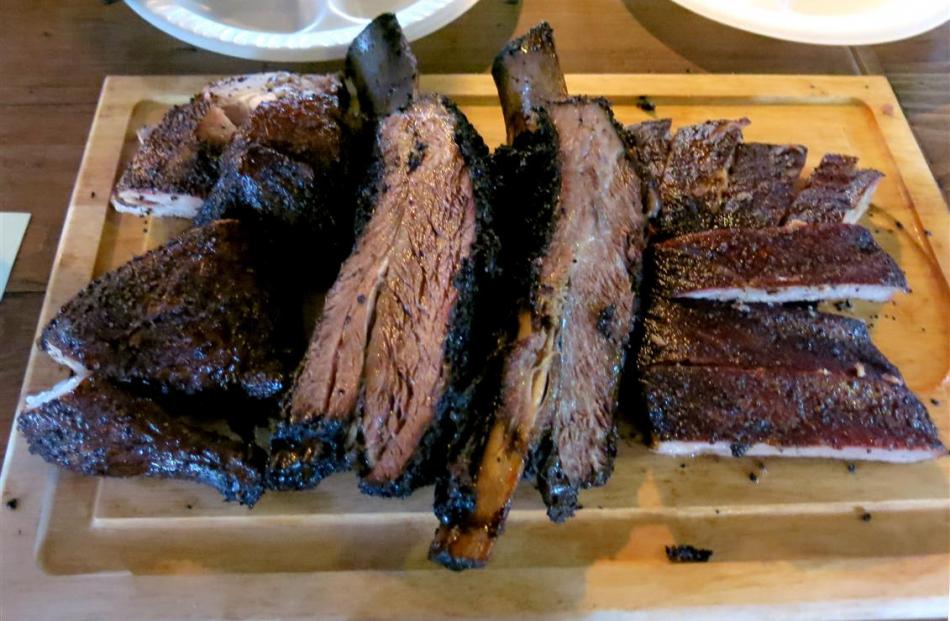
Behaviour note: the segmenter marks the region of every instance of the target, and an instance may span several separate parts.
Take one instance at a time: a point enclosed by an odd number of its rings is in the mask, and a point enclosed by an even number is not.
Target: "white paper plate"
[[[712,20],[744,30],[775,38],[812,44],[835,45],[866,45],[898,40],[914,36],[940,25],[950,19],[950,0],[672,0],[685,8]]]
[[[192,45],[227,55],[258,60],[285,61],[316,61],[342,58],[352,40],[371,19],[384,12],[394,11],[409,41],[420,38],[448,24],[472,7],[478,0],[125,0],[128,6],[151,24],[170,35]]]

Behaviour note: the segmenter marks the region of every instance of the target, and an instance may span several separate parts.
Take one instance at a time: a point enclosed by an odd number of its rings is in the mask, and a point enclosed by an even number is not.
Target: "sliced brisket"
[[[828,154],[823,157],[818,167],[814,170],[805,187],[796,198],[787,215],[788,221],[821,222],[835,222],[856,223],[867,210],[875,190],[883,177],[882,173],[874,169],[857,169],[857,158],[851,156]]]
[[[63,306],[42,333],[40,344],[54,359],[78,372],[88,369],[106,378],[162,392],[194,393],[237,389],[254,398],[274,397],[285,385],[285,365],[289,356],[286,334],[270,277],[260,262],[260,249],[247,227],[231,219],[194,229],[98,278]]]
[[[784,368],[740,368],[713,366],[657,365],[641,370],[641,378],[655,449],[664,454],[775,455],[908,462],[934,458],[947,453],[925,408],[899,378],[888,375],[855,376],[854,372],[828,369],[803,370]]]
[[[907,290],[906,278],[894,260],[876,243],[870,233],[861,226],[846,224],[821,224],[759,229],[738,229],[716,230],[685,235],[654,245],[653,252],[655,272],[659,294],[670,297],[757,302],[809,301],[852,298],[886,302],[898,291]]]
[[[168,111],[158,125],[140,134],[140,145],[116,186],[111,202],[117,210],[137,214],[189,218],[194,216],[211,190],[218,176],[218,157],[237,129],[221,108],[202,98],[196,98],[187,104],[175,106]]]
[[[208,485],[218,490],[227,500],[254,505],[263,493],[262,474],[264,455],[260,449],[192,425],[170,415],[153,401],[132,395],[100,377],[75,376],[46,393],[27,398],[26,407],[17,418],[17,426],[27,439],[31,453],[37,453],[50,463],[85,475],[122,477],[137,476],[190,480]]]

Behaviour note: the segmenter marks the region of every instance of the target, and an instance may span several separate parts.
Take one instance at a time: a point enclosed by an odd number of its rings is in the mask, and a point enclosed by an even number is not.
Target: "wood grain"
[[[572,73],[797,73],[827,74],[886,73],[891,78],[946,198],[950,196],[950,77],[950,24],[905,42],[856,50],[840,47],[807,46],[764,38],[707,21],[665,0],[481,0],[473,9],[447,27],[413,44],[425,73],[483,72],[502,43],[544,18],[556,28],[563,68]],[[16,293],[44,292],[76,172],[104,76],[111,74],[229,74],[281,68],[336,69],[340,64],[286,65],[232,59],[189,46],[154,29],[120,3],[106,6],[97,0],[5,0],[0,25],[0,210],[23,210],[34,214],[7,289]],[[27,309],[0,301],[0,340],[19,353],[28,349],[33,331],[15,330],[11,326],[35,324],[35,307]],[[0,360],[0,395],[17,393],[23,376],[22,358],[7,357]],[[13,413],[8,402],[0,400],[0,435],[7,433]]]
[[[349,476],[332,477],[313,492],[268,494],[253,511],[222,503],[212,490],[181,482],[84,478],[57,471],[28,453],[21,437],[12,438],[1,499],[18,501],[0,523],[0,597],[10,618],[46,619],[308,617],[440,619],[448,617],[565,619],[598,615],[625,618],[914,618],[947,615],[946,587],[950,579],[950,459],[906,466],[861,463],[852,474],[842,463],[823,460],[671,459],[654,455],[624,433],[613,477],[607,486],[584,492],[579,516],[561,527],[548,522],[536,493],[526,485],[518,491],[507,531],[488,570],[455,576],[425,561],[425,550],[434,525],[425,491],[403,501],[361,497]],[[950,290],[947,283],[950,216],[887,82],[878,77],[569,75],[571,92],[606,94],[623,123],[646,117],[635,105],[637,96],[646,92],[677,124],[747,113],[749,140],[798,141],[810,146],[809,167],[827,150],[851,152],[886,173],[867,224],[907,272],[914,291],[888,306],[858,306],[858,316],[883,315],[871,331],[875,341],[902,369],[910,387],[941,404],[930,408],[946,442],[950,442],[950,404],[946,382],[950,359]],[[43,314],[45,318],[92,276],[114,267],[175,231],[166,221],[146,221],[110,210],[101,188],[111,185],[136,128],[162,114],[161,107],[139,101],[184,101],[205,78],[113,78],[107,82],[76,185]],[[501,140],[504,131],[490,78],[471,76],[424,76],[423,87],[452,95],[489,143]],[[665,560],[664,545],[686,543],[714,549],[713,563],[696,566],[672,565]],[[43,354],[33,351],[26,381],[31,390],[47,387],[64,373]]]

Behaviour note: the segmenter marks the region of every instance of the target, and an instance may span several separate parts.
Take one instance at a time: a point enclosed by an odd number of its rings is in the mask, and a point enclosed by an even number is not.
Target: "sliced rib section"
[[[376,163],[364,194],[366,219],[352,255],[347,259],[326,299],[324,310],[288,402],[284,421],[275,436],[270,478],[276,488],[312,487],[327,473],[356,465],[360,469],[362,490],[371,493],[400,496],[432,480],[434,469],[443,464],[454,423],[467,411],[467,383],[471,381],[481,344],[473,341],[475,297],[494,268],[495,241],[490,227],[485,146],[460,111],[446,99],[421,96],[407,107],[380,120],[376,140]]]
[[[626,130],[635,147],[635,153],[634,160],[637,164],[638,175],[641,181],[644,207],[648,217],[653,218],[659,213],[661,204],[659,192],[659,186],[664,172],[672,138],[670,133],[671,119],[661,119],[653,121],[647,121],[634,125],[628,126]]]
[[[728,305],[712,302],[683,300],[679,302],[660,299],[652,304],[644,319],[644,335],[637,362],[641,369],[660,364],[680,364],[700,366],[730,366],[744,368],[783,368],[807,370],[824,369],[860,377],[869,376],[900,378],[900,373],[872,343],[866,325],[859,320],[806,308],[762,305]]]
[[[748,369],[712,366],[657,365],[641,370],[641,378],[655,449],[662,454],[677,455],[713,454],[724,455],[778,455],[798,457],[829,457],[853,460],[863,459],[896,462],[910,462],[934,458],[947,453],[925,408],[898,378],[870,375],[860,378],[842,371],[790,369],[786,368]]]
[[[708,299],[724,301],[771,302],[810,301],[851,298],[882,302],[891,298],[896,292],[908,290],[905,276],[896,263],[874,240],[870,233],[861,226],[847,224],[823,224],[780,228],[715,230],[683,236],[654,245],[654,260],[658,292],[666,297]]]
[[[17,418],[17,426],[27,439],[30,451],[59,466],[85,475],[123,477],[140,476],[194,481],[216,488],[227,500],[249,505],[255,504],[263,492],[262,478],[263,452],[255,447],[197,427],[171,416],[154,402],[131,394],[96,376],[86,377],[76,376],[43,394],[27,399],[27,407]]]
[[[778,226],[782,224],[793,200],[794,188],[805,162],[807,151],[802,145],[779,145],[760,143],[742,143],[737,147],[733,164],[729,174],[729,183],[722,196],[722,202],[709,210],[706,229],[747,227],[754,228]]]
[[[819,165],[812,173],[805,187],[796,198],[787,215],[788,221],[817,222],[835,222],[856,223],[867,210],[875,190],[883,177],[883,173],[873,169],[857,169],[857,157],[834,154],[828,154],[823,157]]]
[[[433,560],[454,569],[482,566],[488,559],[495,540],[502,530],[518,480],[526,471],[535,479],[553,520],[561,521],[574,513],[579,489],[605,483],[611,471],[615,449],[614,413],[625,347],[633,325],[645,224],[635,163],[628,158],[626,144],[605,100],[559,99],[563,84],[549,27],[544,23],[499,53],[493,69],[513,146],[498,151],[500,228],[507,254],[504,265],[520,294],[519,330],[504,359],[495,414],[482,451],[464,454],[472,463],[452,466],[451,477],[436,494],[449,507],[436,507],[442,521],[429,553]]]
[[[710,211],[718,209],[729,180],[729,171],[732,165],[737,147],[742,142],[742,128],[750,122],[746,119],[736,120],[716,120],[680,128],[673,137],[659,190],[661,208],[655,224],[660,235],[671,236],[707,228],[705,221]]]
[[[95,280],[64,306],[42,332],[40,344],[55,360],[79,372],[86,368],[104,377],[164,393],[173,392],[192,394],[207,391],[239,390],[254,398],[272,397],[283,389],[288,351],[280,311],[272,287],[272,279],[262,266],[260,249],[244,225],[231,219],[189,230],[163,246],[138,257]]]

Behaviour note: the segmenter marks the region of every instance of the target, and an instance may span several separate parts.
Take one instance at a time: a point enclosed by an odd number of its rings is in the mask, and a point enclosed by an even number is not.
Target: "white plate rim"
[[[909,38],[928,31],[950,20],[950,0],[894,0],[861,14],[846,14],[831,16],[807,15],[790,11],[779,15],[776,11],[748,6],[745,2],[714,0],[671,0],[676,4],[702,16],[720,23],[757,34],[787,41],[821,45],[869,45],[891,42]],[[914,7],[925,11],[913,11]]]
[[[169,35],[191,45],[214,52],[244,59],[285,62],[301,62],[335,60],[343,58],[352,39],[362,30],[369,19],[359,22],[353,20],[352,26],[308,33],[277,33],[250,31],[213,21],[189,11],[174,0],[125,0],[126,5],[147,22]],[[412,42],[445,26],[462,15],[475,5],[478,0],[419,0],[395,12],[407,38]]]

